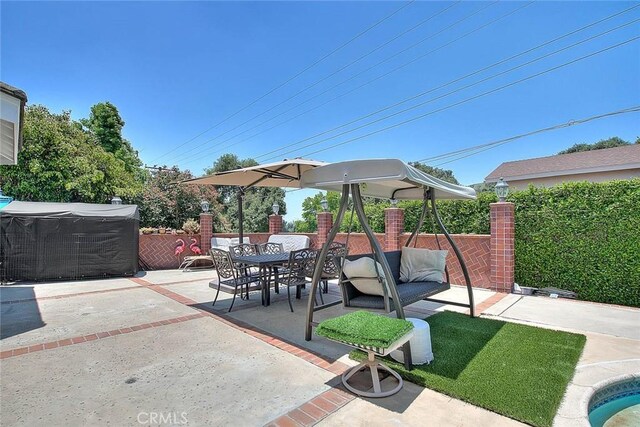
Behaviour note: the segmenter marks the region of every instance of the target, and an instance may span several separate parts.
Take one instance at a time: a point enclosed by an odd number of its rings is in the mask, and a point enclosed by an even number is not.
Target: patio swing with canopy
[[[404,307],[422,300],[469,307],[471,317],[475,316],[473,296],[470,277],[463,256],[441,220],[435,203],[435,199],[475,199],[477,193],[471,188],[452,184],[433,177],[397,159],[379,159],[346,161],[327,165],[309,170],[302,175],[301,187],[342,192],[339,210],[327,239],[320,253],[313,275],[305,328],[305,338],[308,342],[312,337],[312,328],[318,324],[314,319],[315,312],[340,304],[348,308],[383,310],[388,313],[395,310],[397,318],[405,319]],[[422,211],[416,229],[405,243],[407,247],[417,238],[426,216],[430,212],[452,248],[461,267],[468,293],[468,304],[439,300],[431,297],[435,294],[449,289],[449,271],[445,268],[446,282],[415,282],[399,283],[397,271],[393,271],[386,256],[400,257],[400,251],[384,253],[369,225],[364,210],[362,195],[377,198],[404,200],[423,200]],[[378,278],[383,279],[388,286],[383,286],[384,296],[362,295],[358,298],[349,299],[345,293],[342,274],[338,275],[343,296],[342,300],[316,306],[313,298],[322,276],[322,267],[348,208],[350,194],[353,202],[352,213],[355,212],[373,250],[373,258],[383,267]],[[412,366],[410,345],[408,341],[403,347],[405,365],[409,370]]]

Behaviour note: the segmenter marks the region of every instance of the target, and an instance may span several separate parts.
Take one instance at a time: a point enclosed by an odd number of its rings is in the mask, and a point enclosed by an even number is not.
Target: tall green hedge
[[[640,306],[640,179],[602,183],[569,183],[551,188],[533,188],[510,194],[507,200],[514,203],[516,212],[515,241],[515,279],[520,285],[538,287],[556,287],[574,291],[583,300],[634,306]],[[437,205],[444,223],[450,233],[490,234],[490,204],[497,200],[494,193],[481,192],[476,200],[464,201],[438,200]],[[365,210],[370,224],[375,232],[384,232],[384,210],[389,203],[366,203]],[[421,201],[403,201],[397,205],[405,210],[405,232],[413,231],[420,215]],[[433,232],[433,225],[428,219],[422,228],[421,232]],[[348,230],[349,212],[340,227],[344,231]],[[352,230],[359,233],[362,229],[356,218]]]
[[[640,179],[602,183],[569,183],[551,188],[533,188],[512,194],[508,200],[515,203],[516,214],[515,239],[516,264],[515,268],[516,282],[522,285],[541,287],[552,286],[575,291],[580,299],[600,302],[634,306],[640,306]]]
[[[479,193],[477,200],[438,200],[436,204],[444,224],[449,232],[453,234],[490,234],[489,204],[497,201],[495,194],[491,192]],[[385,233],[384,210],[391,206],[387,201],[365,203],[364,207],[368,222],[374,232]],[[405,210],[405,232],[413,232],[417,225],[422,208],[422,201],[400,201],[397,206]],[[428,215],[420,232],[427,233],[440,231],[430,219]],[[348,232],[351,211],[347,211],[341,225],[341,231]],[[362,228],[355,214],[351,228],[353,232],[362,232]]]

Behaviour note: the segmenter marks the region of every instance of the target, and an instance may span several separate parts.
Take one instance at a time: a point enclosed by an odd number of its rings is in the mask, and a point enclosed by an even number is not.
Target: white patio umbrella
[[[196,185],[215,185],[236,186],[240,188],[238,195],[239,237],[241,243],[243,238],[243,228],[242,195],[246,189],[254,187],[275,187],[300,188],[300,180],[303,173],[316,167],[327,165],[329,163],[308,159],[297,158],[293,159],[286,159],[282,161],[226,171],[184,181],[183,184]]]

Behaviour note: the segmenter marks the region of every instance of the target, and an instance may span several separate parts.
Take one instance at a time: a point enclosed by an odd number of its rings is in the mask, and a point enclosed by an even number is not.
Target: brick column
[[[207,254],[211,248],[211,240],[213,232],[213,227],[212,214],[208,213],[200,213],[200,234],[201,238],[200,247],[203,254]]]
[[[514,236],[515,227],[514,214],[514,204],[506,202],[490,203],[491,241],[490,239],[491,256],[491,268],[490,279],[492,288],[499,292],[511,293],[514,281],[515,259]]]
[[[273,214],[269,216],[269,233],[272,234],[278,234],[282,232],[283,226],[283,220],[281,215],[280,215]]]
[[[333,217],[331,212],[318,212],[317,215],[317,241],[318,249],[322,247],[326,243],[328,235],[332,227],[333,223]]]
[[[393,207],[385,209],[385,251],[396,251],[401,249],[400,236],[404,230],[404,210],[400,208],[395,208]]]

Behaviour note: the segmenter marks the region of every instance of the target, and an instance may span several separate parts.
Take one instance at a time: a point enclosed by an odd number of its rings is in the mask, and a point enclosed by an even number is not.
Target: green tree
[[[141,225],[149,227],[157,227],[161,226],[179,229],[187,219],[198,219],[201,209],[201,200],[207,200],[210,205],[210,211],[213,215],[214,230],[219,231],[229,231],[229,224],[223,214],[223,207],[218,201],[218,194],[212,185],[190,185],[180,184],[183,181],[194,177],[189,171],[181,171],[176,167],[152,172],[144,187],[142,194],[135,200],[140,209]]]
[[[81,122],[89,132],[91,132],[103,148],[109,153],[113,153],[115,157],[123,162],[127,171],[135,175],[138,180],[143,180],[142,163],[138,156],[138,152],[134,150],[130,142],[122,137],[122,130],[125,123],[115,106],[108,102],[92,105],[89,119],[82,119]]]
[[[631,143],[622,139],[618,137],[613,137],[601,140],[593,144],[583,143],[574,144],[573,146],[565,150],[558,152],[558,154],[566,154],[578,152],[595,150],[611,148],[622,146],[631,145]],[[638,144],[640,143],[640,138],[638,138],[635,143]]]
[[[45,106],[33,105],[26,107],[23,138],[23,146],[16,166],[0,166],[0,185],[5,193],[19,200],[33,201],[81,202],[107,203],[113,195],[118,195],[129,201],[143,190],[141,181],[125,167],[125,163],[112,153],[105,150],[92,133],[84,130],[80,123],[72,120],[68,111],[60,114],[51,113]]]
[[[285,192],[282,188],[264,187],[255,187],[246,190],[243,199],[244,232],[263,232],[268,231],[268,217],[273,211],[272,204],[277,203],[280,207],[279,214],[286,214]],[[233,230],[238,230],[238,211],[237,198],[238,186],[216,186],[219,195],[218,199],[224,207],[224,212]],[[216,160],[211,168],[206,169],[205,173],[210,174],[253,166],[259,164],[252,158],[240,159],[234,154],[228,153],[221,156]]]

